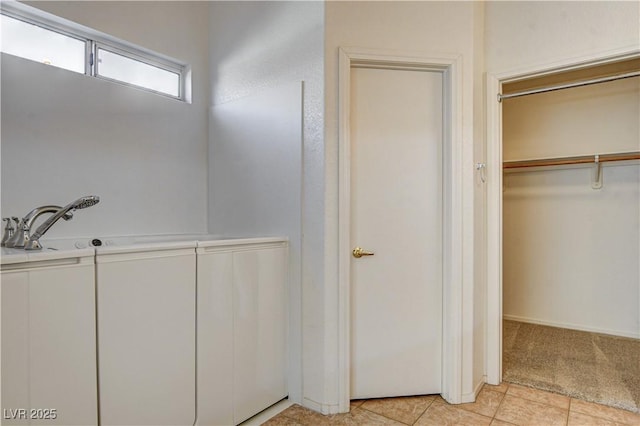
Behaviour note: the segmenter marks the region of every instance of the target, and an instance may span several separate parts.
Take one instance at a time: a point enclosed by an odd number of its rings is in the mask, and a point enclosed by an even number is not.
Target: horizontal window
[[[4,15],[0,15],[1,35],[1,51],[13,55],[80,73],[85,73],[86,42],[30,23]]]
[[[72,71],[138,88],[182,100],[186,100],[186,65],[159,54],[51,15],[34,8],[14,2],[2,2],[0,27],[1,33],[0,51],[9,54]]]
[[[167,94],[176,97],[180,97],[180,72],[168,70],[159,66],[153,65],[131,57],[102,48],[98,47],[96,57],[95,72],[97,76],[145,88],[154,91]]]

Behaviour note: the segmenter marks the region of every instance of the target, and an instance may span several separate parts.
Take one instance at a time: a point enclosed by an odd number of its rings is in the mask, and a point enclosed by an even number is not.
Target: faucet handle
[[[7,222],[4,231],[5,231],[2,238],[0,245],[4,247],[5,246],[7,241],[12,237],[14,233],[15,228],[14,230],[11,220],[17,218],[12,218],[6,217],[8,218],[3,218],[2,220]]]
[[[14,218],[8,217],[4,218],[2,220],[7,222],[5,228],[4,227],[5,231],[13,231],[14,229],[12,222],[12,219]]]
[[[6,236],[6,240],[3,236],[3,246],[10,248],[14,248],[19,239],[23,232],[22,233],[23,224],[23,220],[16,217],[11,217],[11,219],[15,221],[16,225],[15,232],[11,231],[11,236]],[[7,226],[13,228],[8,222]]]

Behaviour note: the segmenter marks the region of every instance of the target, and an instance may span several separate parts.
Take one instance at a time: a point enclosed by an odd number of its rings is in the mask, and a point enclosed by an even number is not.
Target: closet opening
[[[502,380],[636,412],[640,411],[640,255],[640,58],[630,59],[504,83],[499,98],[502,115],[501,189],[502,301],[501,312],[502,330]]]

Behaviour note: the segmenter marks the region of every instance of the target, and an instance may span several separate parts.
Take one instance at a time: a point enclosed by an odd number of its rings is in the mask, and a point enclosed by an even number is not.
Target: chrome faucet
[[[57,213],[61,208],[60,206],[52,205],[47,205],[35,208],[32,210],[18,222],[17,218],[14,218],[17,224],[16,230],[12,237],[5,242],[5,247],[16,248],[24,248],[26,243],[29,241],[29,235],[33,224],[40,215],[48,213]],[[69,212],[62,217],[66,220],[70,220],[73,216],[73,212]]]
[[[97,204],[100,200],[98,196],[85,196],[74,201],[66,206],[59,209],[36,229],[28,238],[28,240],[24,246],[24,250],[37,250],[42,249],[39,239],[47,232],[50,227],[67,214],[78,209],[86,208]]]

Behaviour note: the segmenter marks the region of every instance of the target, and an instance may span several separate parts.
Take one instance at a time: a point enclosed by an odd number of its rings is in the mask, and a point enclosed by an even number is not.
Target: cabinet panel
[[[29,407],[29,276],[28,272],[3,272],[1,275],[2,307],[2,354],[1,359],[2,375],[2,397],[3,419],[2,424],[10,425],[29,424],[27,420],[16,419],[8,421],[7,417],[14,415],[11,411],[7,416],[6,411]]]
[[[56,409],[56,420],[50,422],[33,420],[32,424],[47,423],[65,425],[78,425],[97,424],[97,386],[94,267],[90,266],[44,270],[36,270],[30,273],[30,368],[31,408],[44,409]]]
[[[234,422],[238,424],[285,397],[287,393],[286,380],[286,335],[287,313],[286,302],[287,264],[287,251],[285,247],[234,252],[233,265],[233,313],[234,335],[233,345],[234,353]]]
[[[97,272],[98,296],[98,349],[99,355],[101,424],[169,425],[192,425],[195,419],[195,252],[189,254],[166,256],[146,256],[129,260],[109,261],[109,256],[98,256]]]
[[[286,377],[287,354],[286,349],[287,318],[287,302],[288,250],[285,242],[277,241],[257,246],[241,245],[234,247],[207,247],[198,249],[198,380],[198,425],[227,425],[240,423],[287,396]]]
[[[94,267],[92,263],[69,267],[49,267],[13,272],[2,272],[2,390],[3,424],[39,424],[86,425],[97,424],[97,383],[96,360]],[[17,409],[26,409],[24,413],[10,412]],[[28,409],[43,410],[33,412]]]
[[[197,425],[233,425],[233,364],[233,327],[232,304],[233,256],[232,252],[223,252],[198,255],[198,346],[198,414]]]

